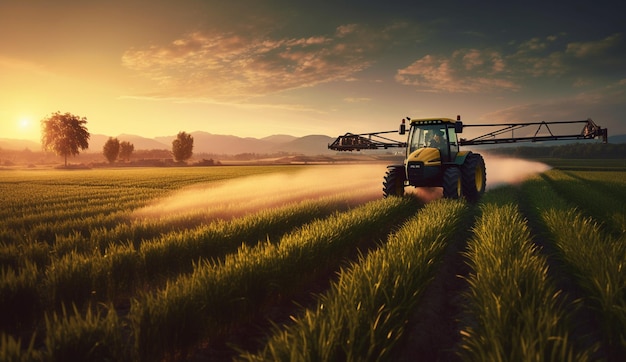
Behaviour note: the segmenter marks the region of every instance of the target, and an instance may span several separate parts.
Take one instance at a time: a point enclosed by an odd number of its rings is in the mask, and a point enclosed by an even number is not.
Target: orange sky
[[[109,135],[132,134],[148,137],[173,135],[181,131],[199,131],[259,138],[275,134],[305,135],[320,134],[334,136],[348,132],[368,132],[395,129],[402,117],[451,117],[461,114],[466,123],[591,119],[614,134],[626,133],[623,115],[626,110],[626,42],[621,15],[599,2],[568,2],[566,6],[547,5],[539,1],[528,1],[518,8],[498,2],[480,9],[460,1],[443,0],[429,5],[419,5],[414,1],[318,1],[314,6],[283,0],[225,2],[212,0],[154,1],[21,1],[1,0],[0,11],[0,138],[40,139],[40,120],[58,110],[88,118],[87,129],[93,134]]]

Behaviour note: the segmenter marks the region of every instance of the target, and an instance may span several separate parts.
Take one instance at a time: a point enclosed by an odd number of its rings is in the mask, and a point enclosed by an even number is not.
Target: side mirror
[[[400,135],[404,135],[406,132],[406,130],[405,119],[402,119],[402,123],[400,125],[399,129],[399,133]]]
[[[463,132],[463,125],[461,121],[456,121],[455,124],[455,132],[458,134]]]

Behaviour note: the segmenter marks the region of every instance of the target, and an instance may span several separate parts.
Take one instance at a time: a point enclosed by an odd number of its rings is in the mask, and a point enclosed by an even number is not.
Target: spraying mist
[[[260,210],[281,206],[305,200],[319,199],[325,197],[339,196],[355,205],[383,197],[382,184],[386,169],[386,164],[343,164],[339,165],[312,165],[295,172],[276,173],[265,175],[257,175],[198,185],[177,191],[167,197],[136,211],[135,216],[142,217],[166,217],[192,213],[201,213],[224,219],[240,216]],[[483,154],[487,171],[487,190],[505,184],[515,184],[521,182],[530,175],[547,171],[550,167],[542,163],[512,158],[506,158]],[[406,193],[411,194],[426,202],[443,197],[441,188],[420,188],[406,187]]]
[[[185,188],[153,204],[136,211],[136,216],[145,217],[159,217],[198,212],[212,214],[220,218],[235,217],[260,210],[302,201],[340,195],[349,202],[358,204],[377,199],[382,198],[382,181],[387,168],[384,164],[353,164],[349,165],[311,165],[300,170],[238,178]]]
[[[523,159],[497,156],[486,154],[481,152],[486,164],[487,180],[486,189],[489,190],[496,187],[504,185],[512,185],[519,184],[530,176],[549,170],[551,167],[540,162],[532,161]]]

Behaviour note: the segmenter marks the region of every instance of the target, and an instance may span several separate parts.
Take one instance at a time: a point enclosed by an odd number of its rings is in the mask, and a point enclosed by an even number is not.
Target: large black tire
[[[404,196],[404,189],[405,173],[404,166],[388,166],[386,174],[384,178],[383,185],[383,194],[385,198],[392,196]]]
[[[456,167],[450,167],[445,170],[443,176],[443,194],[444,198],[457,199],[462,196],[462,184],[461,171]]]
[[[480,154],[474,153],[470,153],[466,158],[464,163],[461,168],[462,176],[462,182],[463,196],[470,202],[474,202],[478,201],[485,191],[486,185],[486,171],[484,159]]]

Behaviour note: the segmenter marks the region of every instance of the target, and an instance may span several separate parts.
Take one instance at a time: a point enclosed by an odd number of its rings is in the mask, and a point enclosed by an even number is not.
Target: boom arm
[[[499,129],[471,139],[459,138],[459,145],[463,146],[468,145],[479,145],[524,142],[552,141],[559,140],[570,140],[602,138],[603,143],[607,143],[608,132],[606,128],[601,128],[590,119],[577,121],[565,121],[518,123],[462,125],[463,128],[468,127],[502,127]],[[363,133],[359,134],[347,133],[345,135],[337,137],[335,141],[328,145],[329,149],[340,151],[348,151],[372,149],[405,148],[408,143],[395,140],[380,135],[383,134],[395,133],[399,131],[381,131],[383,132]],[[579,134],[559,135],[555,135],[550,128],[550,125],[565,124],[575,124],[577,123],[585,124],[582,130]],[[514,131],[531,126],[538,126],[533,136],[515,137]],[[550,135],[538,135],[544,126]],[[509,131],[511,132],[511,137],[498,137]],[[404,134],[404,128],[401,128],[401,134]]]
[[[597,137],[602,137],[603,143],[607,143],[608,132],[606,128],[602,128],[596,125],[590,118],[586,120],[576,121],[534,122],[528,123],[494,124],[463,125],[465,127],[504,127],[500,129],[468,140],[463,138],[459,140],[459,145],[474,145],[495,144],[524,142],[550,141],[561,140],[593,139]],[[554,135],[550,129],[549,125],[562,124],[573,124],[576,123],[585,123],[583,130],[578,134],[562,135]],[[538,126],[533,136],[519,137],[514,137],[514,131],[530,126]],[[538,136],[538,134],[544,126],[549,135]],[[511,137],[497,137],[509,131],[511,131]]]
[[[329,149],[340,151],[351,151],[355,150],[359,151],[363,149],[384,149],[397,147],[398,148],[403,148],[407,146],[407,143],[394,140],[380,135],[382,134],[395,133],[399,131],[384,131],[382,132],[378,132],[357,134],[347,133],[343,136],[339,136],[334,142],[328,145]]]

